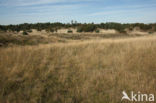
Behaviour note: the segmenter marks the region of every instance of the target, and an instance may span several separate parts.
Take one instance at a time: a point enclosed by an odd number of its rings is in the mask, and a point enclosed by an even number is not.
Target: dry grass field
[[[122,92],[124,89],[128,93],[132,91],[144,93],[152,93],[156,94],[156,36],[146,36],[144,37],[124,38],[110,39],[101,39],[80,41],[73,41],[66,43],[54,43],[34,45],[5,47],[0,48],[0,103],[121,103]]]

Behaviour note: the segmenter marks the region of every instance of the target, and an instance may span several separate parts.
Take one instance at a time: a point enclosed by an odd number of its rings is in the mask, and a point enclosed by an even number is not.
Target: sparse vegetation
[[[93,24],[95,23],[87,24],[82,24],[72,21],[72,24],[52,23],[22,24],[18,25],[0,26],[1,33],[0,36],[0,97],[0,103],[121,103],[122,90],[131,91],[139,91],[143,93],[156,93],[155,84],[156,86],[156,69],[156,37],[153,32],[154,30],[155,24],[129,24],[111,23]],[[137,34],[131,35],[126,34],[127,29],[132,31],[136,29],[143,29],[140,31],[146,31],[147,34],[153,34],[142,37],[137,37]],[[115,29],[115,34],[105,34],[100,32],[100,29]],[[60,33],[56,33],[58,29],[61,29],[62,27],[66,29],[67,34]],[[40,31],[45,32],[41,30],[46,30],[48,35],[41,35],[39,31]],[[75,27],[79,33],[72,34]],[[21,33],[15,35],[18,31],[23,31],[22,36]],[[12,32],[5,32],[7,31],[14,31]],[[33,35],[34,31],[37,33]],[[36,29],[37,31],[33,30],[31,29]],[[85,32],[87,33],[80,33]]]
[[[7,47],[11,45],[35,45],[42,44],[53,43],[66,41],[62,38],[58,38],[51,36],[50,36],[47,38],[43,36],[37,35],[30,35],[26,36],[22,35],[5,34],[0,34],[0,42],[1,46],[0,47]]]
[[[79,26],[77,31],[80,32],[92,32],[96,30],[98,28],[93,24],[87,24]]]
[[[80,42],[74,42],[66,44],[61,44],[51,45],[51,44],[35,46],[10,47],[6,48],[0,48],[0,102],[3,103],[69,103],[121,103],[122,92],[123,90],[130,91],[139,91],[143,93],[156,93],[156,87],[155,89],[156,81],[156,74],[155,70],[156,66],[156,41],[155,37],[140,37],[142,38],[129,39],[105,40],[99,41],[99,40]]]

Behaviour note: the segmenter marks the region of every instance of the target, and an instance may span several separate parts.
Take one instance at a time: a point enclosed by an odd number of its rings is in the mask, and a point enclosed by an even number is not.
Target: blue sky
[[[44,22],[59,22],[68,23],[72,20],[76,20],[83,23],[86,22],[92,22],[96,23],[107,22],[111,22],[132,23],[138,22],[147,23],[156,23],[156,0],[0,0],[0,24],[4,24],[2,25],[9,24],[29,23]]]

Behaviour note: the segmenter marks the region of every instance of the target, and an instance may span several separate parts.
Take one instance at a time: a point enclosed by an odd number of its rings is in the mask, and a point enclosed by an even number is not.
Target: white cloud
[[[93,1],[91,0],[4,0],[6,1],[2,1],[1,0],[0,5],[11,6],[23,6],[38,5],[42,4],[57,3],[61,3],[66,2],[67,3],[71,2],[86,1]]]

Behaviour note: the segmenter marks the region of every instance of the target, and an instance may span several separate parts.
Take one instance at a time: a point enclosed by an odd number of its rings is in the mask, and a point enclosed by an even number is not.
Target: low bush
[[[29,34],[25,31],[23,31],[23,35],[27,35]]]
[[[96,33],[99,33],[101,31],[98,29],[97,28]]]
[[[87,25],[82,25],[77,28],[77,32],[92,32],[96,30],[97,28],[95,25],[91,24],[85,24]]]
[[[71,30],[66,31],[69,33],[73,33],[73,31]]]

